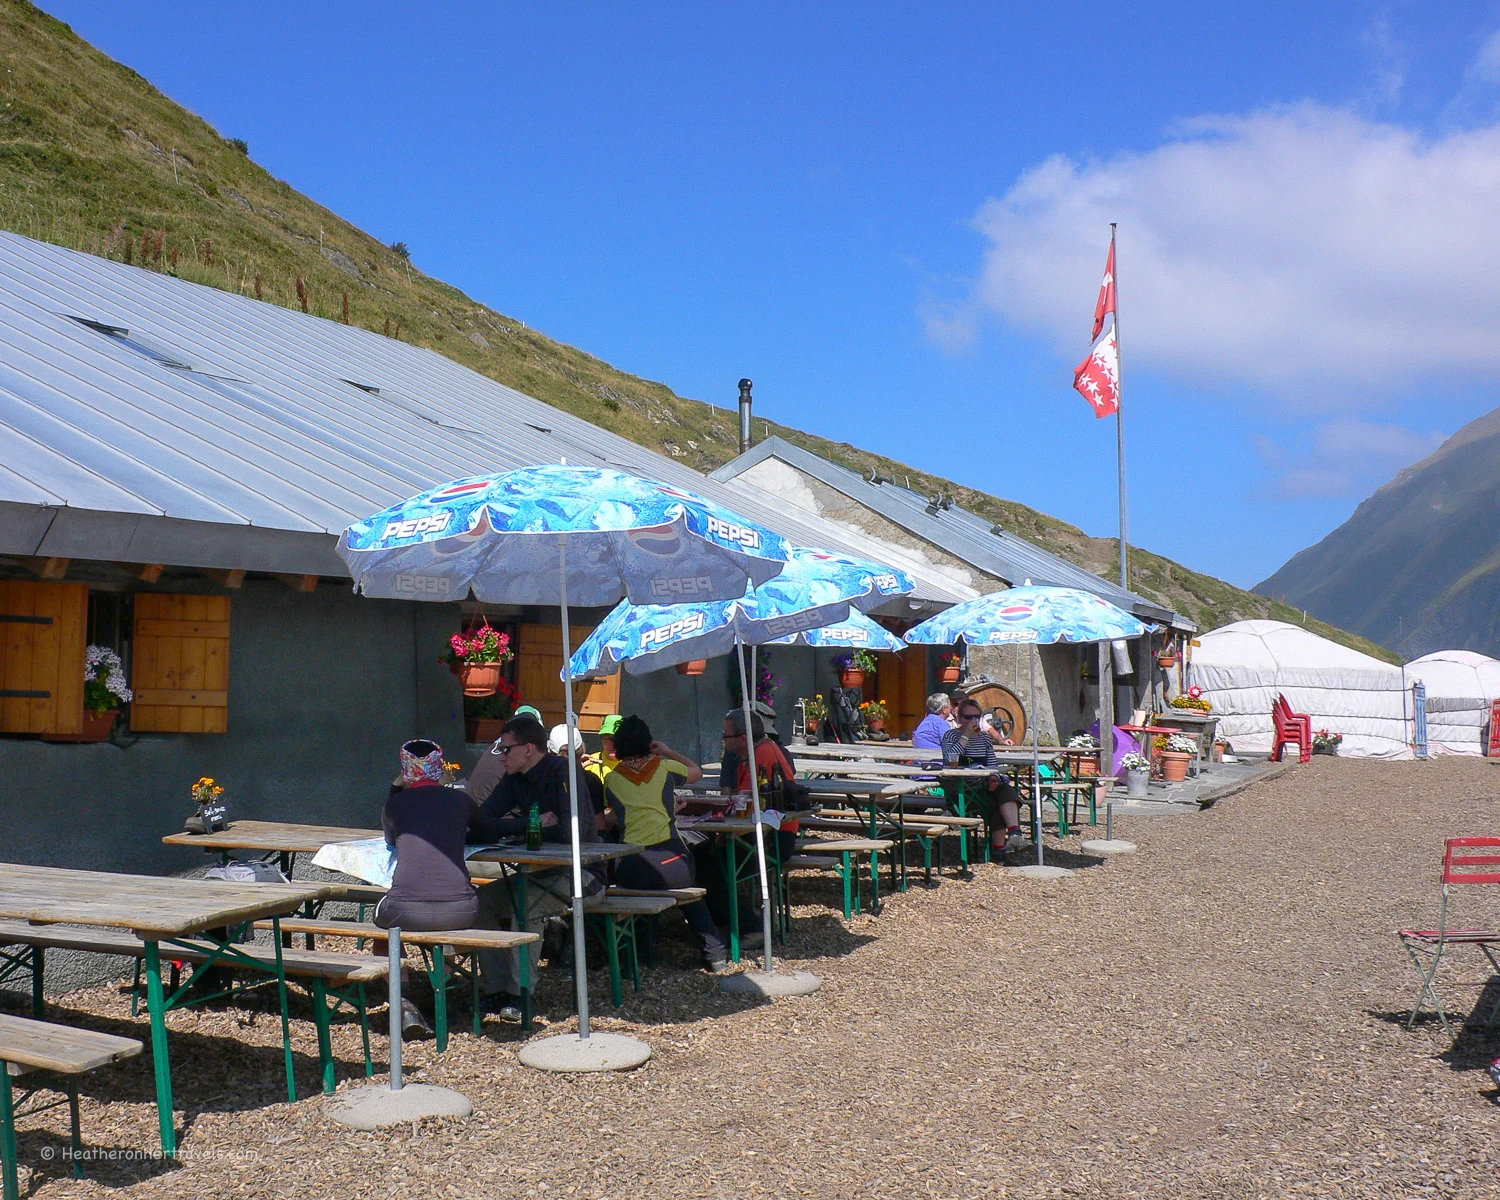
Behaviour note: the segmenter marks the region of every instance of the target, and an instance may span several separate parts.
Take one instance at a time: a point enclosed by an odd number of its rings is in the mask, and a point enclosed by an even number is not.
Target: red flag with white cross
[[[1097,339],[1103,327],[1106,315],[1114,315],[1116,308],[1115,268],[1115,244],[1112,236],[1103,278],[1094,316],[1094,322],[1091,340]]]

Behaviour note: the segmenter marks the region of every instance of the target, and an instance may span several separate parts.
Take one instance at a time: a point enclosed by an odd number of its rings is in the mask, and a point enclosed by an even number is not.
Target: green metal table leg
[[[529,947],[520,947],[518,951],[519,975],[518,980],[521,991],[522,1032],[529,1033],[532,1029],[534,1016]],[[513,910],[516,916],[518,930],[527,931],[528,885],[525,872],[518,869],[513,875],[517,885],[512,892]]]
[[[361,982],[357,985],[359,1001],[363,1052],[367,1077],[373,1076],[374,1072],[370,1045],[367,996],[365,984]]]
[[[620,966],[619,957],[617,918],[609,915],[604,915],[599,918],[603,930],[610,976],[612,1002],[617,1008],[623,1005],[623,983]]]
[[[430,978],[434,991],[434,1016],[436,1048],[439,1053],[444,1052],[448,1044],[447,985],[444,956],[444,948],[440,943],[432,947],[432,961],[433,965]],[[525,953],[527,948],[522,946],[521,953]]]
[[[970,843],[971,831],[964,827],[960,832],[960,875],[965,878],[969,877],[971,873],[969,862],[970,854]],[[959,786],[955,803],[957,814],[960,818],[967,818],[967,791],[964,785]]]
[[[880,910],[879,887],[879,872],[878,851],[870,851],[870,872],[872,888],[872,915],[878,915]]]
[[[44,948],[40,946],[34,946],[31,954],[32,964],[32,1001],[34,1018],[39,1020],[43,1019],[45,1010],[44,999]]]
[[[164,1017],[164,1003],[159,946],[156,940],[146,940],[144,944],[144,955],[147,978],[148,1009],[150,1016],[153,1064],[155,1077],[160,1132],[163,1154],[169,1158],[176,1158],[176,1136],[170,1061]]]
[[[313,977],[311,987],[322,1077],[322,1089],[324,1093],[333,1093],[336,1088],[335,1071],[329,1026],[330,1017],[325,981],[320,977]]]
[[[469,956],[469,963],[471,986],[471,998],[473,1030],[476,1037],[482,1035],[482,1016],[480,1004],[480,977],[478,951],[474,950]],[[521,964],[522,972],[521,979],[525,978],[526,970],[529,966],[529,953]]]
[[[741,962],[738,892],[738,871],[735,852],[735,836],[725,834],[725,867],[728,890],[729,934],[729,948],[731,960],[735,962]]]
[[[848,851],[841,852],[843,885],[843,904],[845,921],[852,917],[851,885],[851,856]]]
[[[80,1118],[77,1080],[76,1076],[69,1076],[67,1082],[70,1122],[70,1140],[73,1162],[73,1174],[76,1180],[84,1178],[81,1138],[81,1122]]]
[[[0,1062],[0,1171],[3,1175],[3,1200],[19,1200],[18,1159],[14,1120],[14,1108],[11,1078],[7,1064]]]
[[[283,940],[281,934],[279,917],[272,917],[272,940],[276,954],[276,967],[283,1038],[284,1056],[289,1103],[297,1100],[293,1056],[290,1038],[289,1011],[289,1001],[283,957]]]

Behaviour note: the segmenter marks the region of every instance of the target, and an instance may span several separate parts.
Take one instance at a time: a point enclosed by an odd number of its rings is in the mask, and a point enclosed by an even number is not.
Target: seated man
[[[464,785],[465,789],[475,802],[481,805],[491,796],[505,772],[504,759],[500,749],[503,742],[503,735],[483,752]],[[522,706],[516,709],[512,719],[530,717],[540,723],[541,715],[533,706]]]
[[[477,830],[486,840],[525,835],[533,805],[539,812],[544,843],[571,843],[571,824],[567,761],[547,751],[547,731],[532,717],[517,717],[506,723],[496,750],[504,765],[504,774],[480,808],[485,821]],[[519,960],[517,951],[481,951],[481,1010],[513,1020],[519,1020]],[[547,918],[567,912],[571,907],[571,870],[565,867],[530,872],[527,876],[527,930],[540,933]],[[513,906],[513,880],[499,880],[478,889],[478,927],[519,929]],[[595,813],[587,788],[581,788],[578,799],[580,841],[599,841]],[[602,891],[603,882],[586,867],[582,878],[586,896]],[[534,980],[541,950],[540,942],[527,945]]]
[[[765,702],[756,700],[752,706],[752,719],[755,724],[758,739],[763,738],[773,742],[780,750],[785,763],[784,769],[787,778],[794,778],[796,771],[795,761],[790,750],[782,744],[780,737],[769,723],[777,719],[774,710]],[[743,788],[737,786],[741,775],[742,759],[740,753],[726,745],[721,757],[720,776],[720,792],[727,795],[737,791],[748,790],[749,785],[747,776]],[[743,709],[736,708],[727,713],[725,719],[743,734]]]
[[[912,744],[914,748],[938,751],[941,747],[943,737],[953,728],[949,718],[952,708],[949,696],[941,691],[928,696],[926,702],[927,714],[912,733]]]
[[[580,787],[586,790],[601,832],[604,824],[604,792],[602,778],[595,772],[594,767],[598,760],[586,752],[582,735],[576,726],[573,731],[573,745],[578,766],[577,778]],[[561,757],[567,740],[567,724],[560,724],[553,727],[549,735],[547,748],[549,753]]]
[[[1013,786],[999,775],[994,743],[982,726],[983,710],[977,701],[966,697],[959,702],[957,713],[959,725],[943,736],[941,746],[945,764],[992,768],[995,772],[983,781],[978,796],[981,812],[990,828],[992,849],[1002,855],[1029,845],[1019,829],[1019,798]],[[954,780],[943,783],[951,806],[958,792],[957,784],[965,781]]]

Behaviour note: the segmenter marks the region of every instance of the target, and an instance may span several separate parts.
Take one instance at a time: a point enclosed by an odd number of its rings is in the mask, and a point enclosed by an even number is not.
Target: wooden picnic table
[[[384,836],[380,830],[265,821],[239,820],[228,823],[224,830],[203,834],[180,832],[162,838],[165,844],[222,853],[232,850],[277,852],[284,872],[290,875],[297,853],[314,854],[330,843],[367,840]],[[512,892],[517,921],[525,930],[528,899],[527,873],[571,867],[571,846],[565,843],[546,843],[538,850],[529,850],[522,844],[492,846],[466,859],[471,878],[513,880]],[[642,847],[627,843],[591,842],[580,845],[580,860],[584,868],[636,854]],[[529,1031],[532,1023],[532,988],[522,986],[522,1031]],[[306,915],[316,917],[321,906],[316,900],[305,907]]]
[[[320,897],[326,889],[318,884],[237,884],[232,882],[77,870],[0,862],[0,918],[22,919],[37,924],[72,923],[130,930],[143,942],[160,1133],[164,1155],[176,1157],[176,1140],[170,1058],[164,1017],[170,1004],[162,985],[161,945],[169,947],[190,935],[265,918],[277,919]],[[296,1100],[287,1001],[286,974],[281,958],[279,937],[274,938],[289,1099]],[[223,943],[219,962],[265,970],[265,964],[236,954],[232,946]]]

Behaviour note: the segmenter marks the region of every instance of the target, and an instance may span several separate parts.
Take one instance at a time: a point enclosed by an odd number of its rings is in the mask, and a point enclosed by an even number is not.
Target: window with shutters
[[[230,596],[180,595],[141,592],[136,594],[131,680],[135,695],[129,723],[134,732],[227,733],[229,662]]]
[[[88,590],[84,584],[46,581],[37,582],[0,580],[0,732],[31,734],[79,734],[83,728],[83,693]]]
[[[560,675],[562,668],[562,626],[525,624],[520,626],[516,662],[516,682],[521,694],[521,703],[535,706],[543,715],[543,723],[549,728],[564,721],[564,687]],[[574,704],[580,730],[597,732],[606,716],[619,711],[620,677],[618,673],[608,677],[591,681],[574,681]],[[571,627],[571,643],[574,651],[592,631],[590,627]]]

